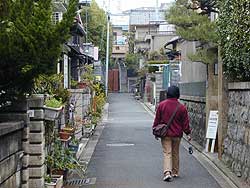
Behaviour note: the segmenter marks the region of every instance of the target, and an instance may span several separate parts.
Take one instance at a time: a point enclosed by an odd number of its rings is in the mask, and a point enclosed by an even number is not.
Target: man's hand
[[[189,135],[187,135],[187,138],[189,142],[192,140],[191,136]]]

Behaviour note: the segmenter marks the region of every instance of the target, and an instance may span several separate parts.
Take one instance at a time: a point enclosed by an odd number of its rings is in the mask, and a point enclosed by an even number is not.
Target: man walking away
[[[163,181],[171,181],[173,177],[179,177],[179,148],[181,139],[183,135],[183,131],[188,137],[189,142],[191,139],[190,135],[191,131],[189,124],[189,119],[187,110],[185,106],[178,101],[180,94],[179,88],[176,86],[170,86],[167,91],[167,99],[161,102],[160,103],[157,109],[154,122],[153,127],[155,127],[160,124],[167,124],[172,115],[177,111],[167,131],[166,136],[162,137],[161,140],[163,151],[164,157],[164,161],[163,170],[164,176]]]

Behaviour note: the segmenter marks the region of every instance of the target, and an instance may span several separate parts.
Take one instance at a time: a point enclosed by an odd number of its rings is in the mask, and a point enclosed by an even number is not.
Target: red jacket
[[[182,104],[181,104],[174,118],[170,127],[167,132],[167,135],[165,136],[174,137],[181,137],[183,136],[183,132],[188,135],[189,133],[190,135],[191,131],[189,124],[189,120],[188,113],[186,107]],[[168,121],[172,115],[176,108],[178,103],[179,103],[177,99],[175,98],[169,98],[169,99],[162,101],[158,106],[154,122],[153,127],[158,126],[156,125],[164,123],[166,124],[169,122]]]

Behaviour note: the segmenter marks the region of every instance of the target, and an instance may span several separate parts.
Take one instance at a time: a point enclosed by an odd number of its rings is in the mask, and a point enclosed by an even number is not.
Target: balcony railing
[[[82,54],[88,56],[92,58],[94,57],[94,45],[90,43],[77,44],[72,42],[68,42],[67,45],[76,51],[78,52],[76,53]]]

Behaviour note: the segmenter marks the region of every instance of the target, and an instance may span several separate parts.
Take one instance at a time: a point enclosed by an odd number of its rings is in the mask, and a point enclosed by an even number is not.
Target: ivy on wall
[[[230,80],[246,81],[250,81],[250,4],[249,0],[223,0],[220,4],[220,14],[218,22],[218,28],[220,40],[221,50],[221,54],[223,61],[224,66],[226,75],[230,76]]]

